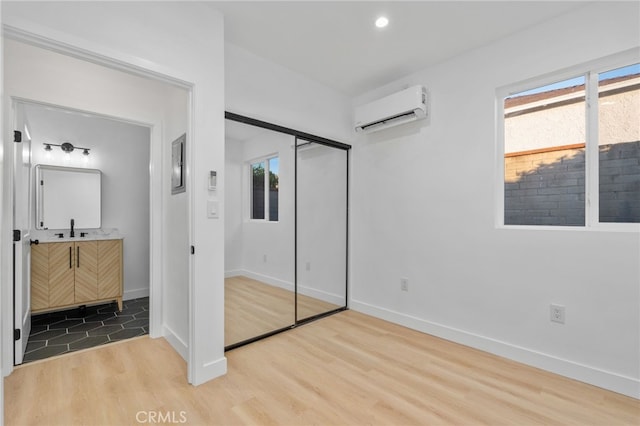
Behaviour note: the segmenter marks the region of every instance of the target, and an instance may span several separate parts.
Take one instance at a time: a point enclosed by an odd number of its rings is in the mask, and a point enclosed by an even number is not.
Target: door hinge
[[[19,329],[14,329],[14,340],[16,341],[20,339],[21,337],[21,330]]]
[[[13,230],[13,241],[16,242],[21,241],[22,237],[21,236],[21,231],[19,230]]]
[[[192,255],[195,254],[195,247],[193,245],[190,247],[190,251]]]
[[[21,142],[22,142],[22,132],[17,130],[14,130],[14,142],[18,143]]]

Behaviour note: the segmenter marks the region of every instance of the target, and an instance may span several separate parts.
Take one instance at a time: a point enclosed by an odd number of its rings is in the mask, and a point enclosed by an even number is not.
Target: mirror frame
[[[44,217],[46,210],[45,201],[43,191],[43,173],[48,172],[60,172],[77,173],[80,175],[85,175],[90,174],[98,176],[98,190],[99,194],[98,199],[99,204],[98,211],[97,226],[82,226],[86,224],[80,222],[75,225],[79,229],[98,229],[101,227],[102,211],[102,172],[97,169],[79,168],[45,165],[39,164],[34,167],[35,171],[35,178],[34,183],[36,187],[35,192],[36,205],[35,228],[39,230],[58,229],[67,229],[67,226],[59,227],[47,226]],[[95,223],[90,224],[94,225]]]

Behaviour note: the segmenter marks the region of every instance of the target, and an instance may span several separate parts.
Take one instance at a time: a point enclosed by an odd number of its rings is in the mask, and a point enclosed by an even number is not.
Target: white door
[[[21,104],[14,104],[14,111],[16,120],[15,127],[21,134],[21,142],[14,143],[13,204],[13,224],[14,233],[19,237],[14,239],[14,263],[14,330],[20,330],[15,332],[14,361],[15,366],[22,363],[31,327],[30,288],[30,258],[31,254],[30,245],[31,236],[30,231],[31,226],[30,217],[31,183],[31,141],[26,130],[26,125],[23,114],[23,108]]]

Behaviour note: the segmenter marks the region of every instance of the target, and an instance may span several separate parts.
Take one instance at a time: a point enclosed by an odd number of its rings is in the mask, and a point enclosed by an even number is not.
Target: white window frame
[[[496,210],[495,223],[497,228],[510,229],[539,230],[582,231],[588,230],[597,231],[640,232],[640,223],[612,223],[599,221],[599,162],[598,139],[598,74],[640,62],[640,48],[635,48],[620,53],[525,81],[501,87],[496,90],[496,192]],[[505,140],[504,98],[514,94],[580,76],[585,76],[586,135],[585,160],[585,226],[525,225],[505,225],[504,220],[505,210],[504,199],[505,191],[504,170]]]
[[[280,216],[278,213],[278,220],[274,221],[269,220],[270,207],[269,192],[269,175],[270,171],[269,160],[280,157],[278,152],[255,158],[246,162],[247,166],[245,176],[248,176],[248,190],[247,188],[248,199],[247,220],[251,222],[268,223],[278,223]],[[265,165],[265,175],[264,206],[264,219],[256,219],[252,217],[253,209],[253,186],[252,165],[262,163],[263,161]]]

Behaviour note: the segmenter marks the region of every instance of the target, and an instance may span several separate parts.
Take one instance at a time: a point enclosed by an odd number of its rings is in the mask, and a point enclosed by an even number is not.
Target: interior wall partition
[[[347,309],[348,292],[348,215],[349,145],[336,141],[226,111],[225,206],[225,350],[230,350],[328,315]]]

